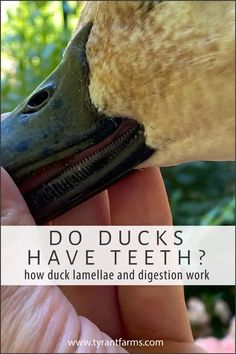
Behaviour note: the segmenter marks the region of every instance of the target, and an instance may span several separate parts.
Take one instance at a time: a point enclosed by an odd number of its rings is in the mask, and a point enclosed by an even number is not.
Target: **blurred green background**
[[[62,58],[63,51],[76,25],[81,9],[80,1],[2,1],[2,40],[1,111],[6,112],[11,110],[30,94],[35,87],[55,68]],[[233,163],[196,162],[163,169],[162,170],[169,197],[175,225],[231,225],[235,223],[235,206],[234,185],[235,169]],[[186,287],[186,299],[196,296],[203,301],[211,317],[209,326],[212,334],[221,337],[226,331],[228,324],[214,314],[214,304],[219,298],[227,302],[230,313],[234,314],[234,292],[232,287]],[[196,336],[202,333],[197,328]]]

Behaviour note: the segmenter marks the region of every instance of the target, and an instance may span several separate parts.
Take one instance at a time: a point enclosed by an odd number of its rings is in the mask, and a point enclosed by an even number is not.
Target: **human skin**
[[[140,339],[161,339],[165,342],[163,347],[126,347],[127,352],[180,353],[205,353],[202,349],[194,344],[188,319],[184,297],[183,288],[179,286],[69,286],[59,288],[55,286],[3,286],[2,291],[2,310],[1,314],[2,328],[2,352],[9,353],[65,353],[74,352],[78,353],[91,352],[91,346],[69,347],[67,340],[74,339],[95,339],[102,340],[111,338]],[[133,174],[91,199],[52,221],[56,225],[170,225],[172,221],[171,214],[165,189],[159,169],[149,168]],[[1,220],[3,225],[35,225],[34,221],[19,191],[7,173],[2,168],[1,189]],[[92,352],[99,352],[118,353],[125,352],[124,348],[102,346]]]

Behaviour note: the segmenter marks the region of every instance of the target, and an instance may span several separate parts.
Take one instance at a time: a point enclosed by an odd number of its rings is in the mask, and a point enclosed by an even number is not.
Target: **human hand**
[[[126,346],[129,352],[203,353],[204,351],[194,344],[188,319],[182,286],[67,286],[59,288],[55,286],[4,286],[2,290],[2,352],[9,353],[43,353],[96,352],[121,353],[126,351],[122,348],[115,346],[107,346],[109,338],[117,338],[141,340],[149,340],[154,339],[163,340],[164,346]],[[56,225],[171,225],[171,215],[163,182],[159,170],[150,168],[131,175],[110,188],[52,221]],[[1,217],[2,225],[34,225],[34,221],[19,191],[6,172],[2,169],[1,190],[1,200],[2,204]],[[100,346],[91,348],[84,340],[100,340]],[[68,340],[81,340],[77,346],[70,346]]]

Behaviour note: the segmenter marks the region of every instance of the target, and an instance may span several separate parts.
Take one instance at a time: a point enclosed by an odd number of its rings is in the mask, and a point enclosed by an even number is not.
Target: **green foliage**
[[[68,42],[79,16],[80,7],[76,1],[63,2],[59,1],[20,1],[16,7],[7,11],[8,23],[2,25],[2,53],[3,70],[1,83],[2,85],[2,104],[1,111],[4,112],[11,110],[30,94],[43,79],[47,77],[60,61],[65,47]],[[65,27],[63,19],[63,4],[67,3],[64,9],[67,13],[69,27]]]
[[[57,66],[61,59],[65,47],[77,22],[81,8],[76,1],[20,1],[18,6],[8,11],[8,21],[2,27],[2,112],[12,110]],[[222,163],[196,162],[168,168],[162,170],[169,197],[175,225],[225,225],[234,224],[234,212],[235,208],[234,193],[234,181],[235,169],[233,163]],[[210,312],[212,304],[217,297],[224,298],[230,305],[231,311],[234,312],[234,292],[232,287],[186,287],[186,297],[197,296],[203,300]],[[214,317],[212,320],[213,334],[221,336],[225,331],[225,327],[214,322]]]
[[[162,169],[162,173],[164,177],[168,192],[175,225],[230,225],[235,223],[235,202],[234,189],[235,167],[234,163],[224,162],[194,162],[174,167]]]

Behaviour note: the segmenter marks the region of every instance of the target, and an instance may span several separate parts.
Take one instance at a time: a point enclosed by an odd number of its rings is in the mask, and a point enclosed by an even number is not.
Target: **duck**
[[[171,166],[190,161],[234,161],[235,124],[234,115],[235,3],[231,1],[149,1],[86,1],[77,26],[66,48],[61,62],[51,75],[47,78],[15,109],[2,121],[2,164],[11,175],[19,187],[37,223],[44,223],[98,193],[136,169],[154,166]]]

